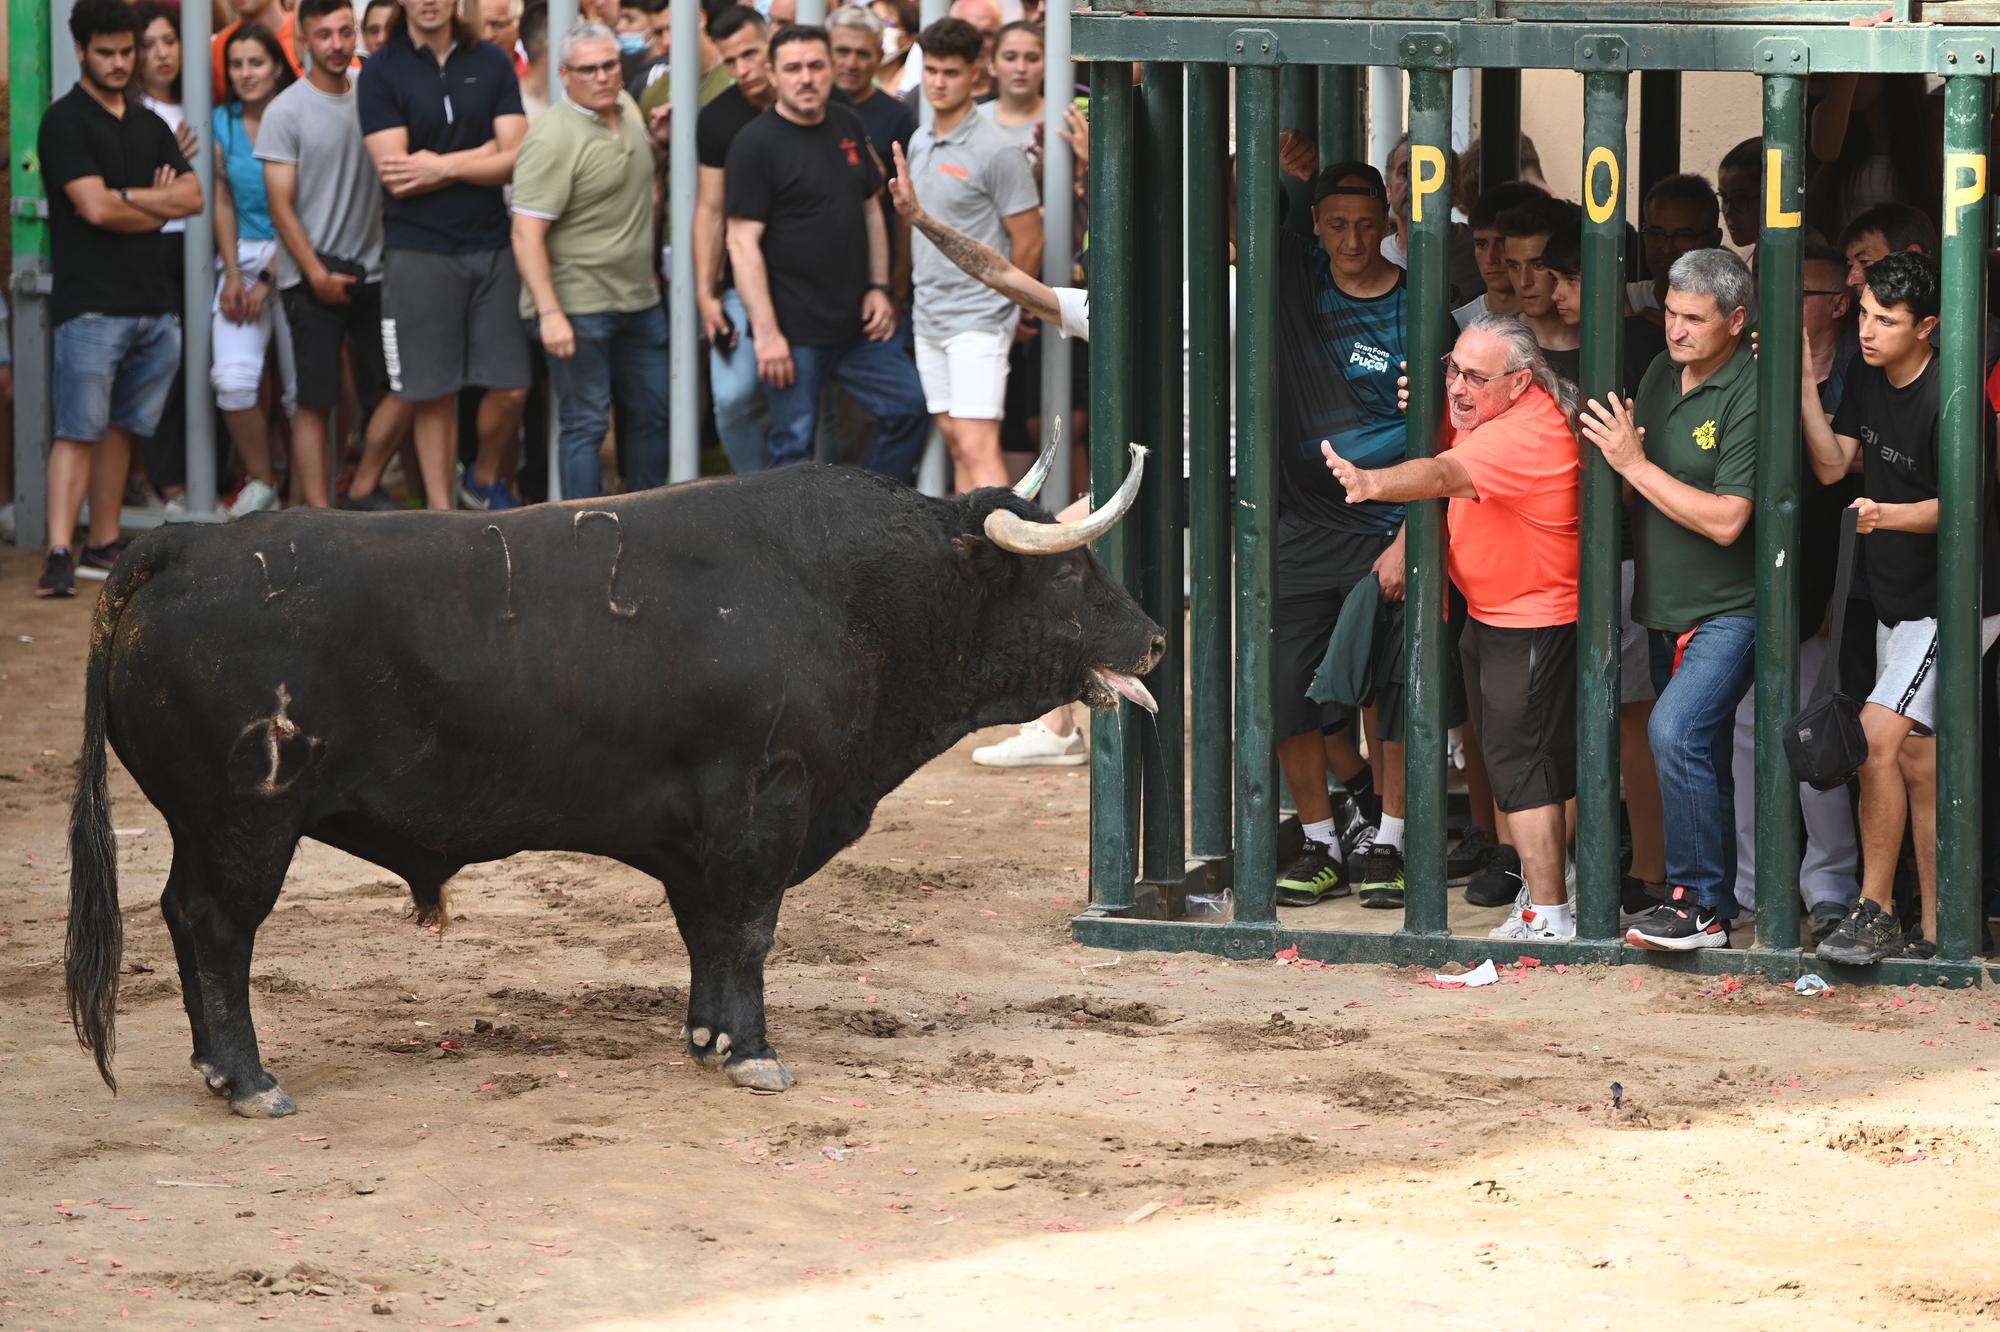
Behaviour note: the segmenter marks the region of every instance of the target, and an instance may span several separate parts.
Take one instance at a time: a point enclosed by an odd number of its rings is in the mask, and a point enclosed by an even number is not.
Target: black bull
[[[166,527],[133,543],[96,608],[87,677],[84,746],[72,817],[67,983],[74,1029],[109,1084],[122,938],[106,782],[106,738],[171,830],[174,854],[160,905],[176,952],[197,1072],[242,1115],[285,1115],[296,1107],[261,1063],[248,1004],[253,935],[274,906],[299,838],[309,835],[406,879],[419,920],[442,923],[444,885],[462,866],[539,848],[610,856],[660,880],[690,956],[689,1055],[755,1090],[782,1090],[792,1079],[766,1040],[762,973],[783,894],[861,836],[882,797],[974,728],[1030,718],[1072,700],[1108,707],[1159,659],[1161,632],[1085,548],[1021,554],[1106,530],[1131,502],[1140,451],[1120,496],[1080,524],[1047,525],[1025,498],[1000,488],[941,501],[848,469],[804,467],[611,499],[539,506],[503,514],[346,514],[293,510],[222,528]]]

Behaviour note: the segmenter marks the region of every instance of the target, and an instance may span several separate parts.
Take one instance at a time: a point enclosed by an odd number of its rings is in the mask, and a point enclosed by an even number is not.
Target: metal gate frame
[[[1908,0],[1881,26],[1847,27],[1877,3],[1680,2],[1299,0],[1177,0],[1143,6],[1100,0],[1073,20],[1074,50],[1092,63],[1092,475],[1099,502],[1121,473],[1116,454],[1134,437],[1165,452],[1146,478],[1139,519],[1104,539],[1099,554],[1167,630],[1156,727],[1143,728],[1129,703],[1093,719],[1090,905],[1071,925],[1086,945],[1265,957],[1294,946],[1305,959],[1432,966],[1519,953],[1551,963],[1647,963],[1695,973],[1755,972],[1786,981],[1811,968],[1850,982],[1982,984],[1979,567],[1988,130],[1999,5],[1966,0],[1921,9]],[[1483,69],[1483,179],[1517,175],[1520,69],[1574,70],[1584,75],[1583,393],[1595,397],[1620,388],[1629,75],[1642,76],[1642,175],[1676,171],[1680,72],[1741,71],[1763,79],[1764,211],[1759,256],[1761,414],[1755,516],[1757,563],[1756,733],[1773,737],[1796,706],[1800,335],[1805,78],[1811,72],[1918,72],[1945,80],[1939,714],[1971,723],[1939,729],[1939,957],[1832,969],[1799,950],[1797,787],[1776,742],[1756,746],[1758,941],[1754,948],[1665,955],[1628,947],[1618,927],[1619,484],[1602,457],[1585,449],[1579,639],[1578,936],[1574,942],[1518,944],[1450,935],[1447,924],[1443,512],[1439,500],[1408,504],[1407,909],[1401,930],[1383,934],[1279,926],[1273,898],[1281,831],[1271,651],[1276,492],[1277,133],[1316,125],[1324,161],[1351,155],[1360,142],[1358,66],[1407,70],[1413,194],[1410,360],[1426,366],[1443,354],[1452,70]],[[1178,445],[1184,423],[1174,294],[1181,285],[1182,219],[1134,203],[1180,198],[1182,101],[1187,129],[1188,426],[1192,644],[1183,642]],[[1232,70],[1237,151],[1237,490],[1228,500],[1227,148]],[[1414,376],[1409,408],[1411,457],[1433,450],[1444,398],[1436,376]],[[1234,888],[1231,923],[1187,920],[1189,894]],[[1182,696],[1192,662],[1191,772],[1184,783]]]

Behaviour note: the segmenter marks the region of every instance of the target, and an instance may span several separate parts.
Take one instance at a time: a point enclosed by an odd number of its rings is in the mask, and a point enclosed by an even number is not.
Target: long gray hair
[[[1477,330],[1494,336],[1505,344],[1508,350],[1507,373],[1528,368],[1534,383],[1546,390],[1562,409],[1574,433],[1578,403],[1578,388],[1556,373],[1547,361],[1529,328],[1514,315],[1483,312],[1471,318],[1464,331]]]

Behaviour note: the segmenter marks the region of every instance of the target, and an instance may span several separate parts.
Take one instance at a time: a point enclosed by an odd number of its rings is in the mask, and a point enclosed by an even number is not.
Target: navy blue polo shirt
[[[525,114],[512,61],[490,42],[456,43],[442,65],[408,34],[389,40],[364,63],[358,85],[358,112],[364,136],[401,127],[408,132],[408,150],[445,154],[476,148],[492,139],[497,117]],[[509,246],[510,224],[501,187],[458,184],[401,200],[384,194],[385,246],[444,253],[470,253]]]

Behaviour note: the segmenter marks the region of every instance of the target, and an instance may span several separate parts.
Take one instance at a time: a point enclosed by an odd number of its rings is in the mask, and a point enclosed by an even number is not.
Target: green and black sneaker
[[[1859,900],[1851,913],[1818,944],[1816,954],[1819,960],[1857,966],[1867,966],[1903,952],[1905,935],[1891,914],[1882,910],[1876,903],[1864,897]]]
[[[1303,850],[1288,872],[1279,878],[1275,887],[1278,905],[1295,907],[1315,905],[1320,902],[1348,895],[1351,890],[1342,882],[1341,865],[1332,856],[1328,847],[1314,839],[1307,838]]]
[[[1376,843],[1358,856],[1350,876],[1361,907],[1377,909],[1402,909],[1405,904],[1405,863],[1401,849]]]

